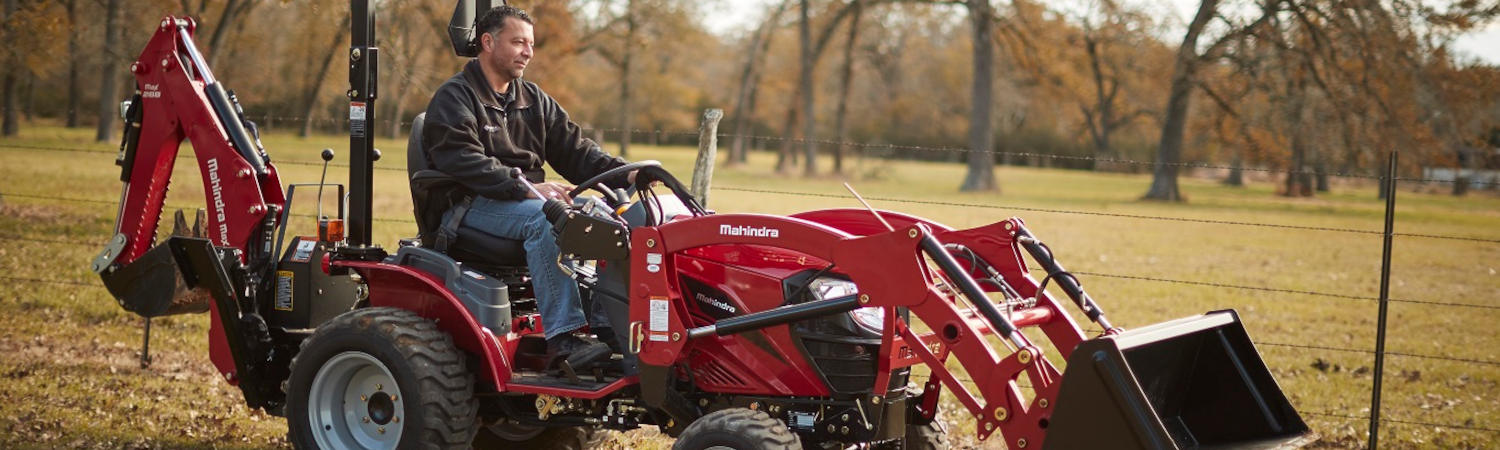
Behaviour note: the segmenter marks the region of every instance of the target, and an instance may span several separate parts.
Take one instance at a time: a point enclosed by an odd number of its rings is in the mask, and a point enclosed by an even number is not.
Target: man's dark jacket
[[[427,158],[427,167],[444,173],[456,180],[466,192],[454,194],[475,194],[499,200],[517,200],[525,198],[528,192],[511,174],[511,167],[521,168],[532,183],[543,182],[543,162],[569,182],[577,184],[609,169],[626,164],[623,160],[606,154],[592,141],[582,136],[582,132],[557,102],[533,83],[518,79],[512,82],[503,97],[495,93],[482,73],[478,60],[471,60],[462,71],[445,82],[436,92],[427,109],[420,139]]]

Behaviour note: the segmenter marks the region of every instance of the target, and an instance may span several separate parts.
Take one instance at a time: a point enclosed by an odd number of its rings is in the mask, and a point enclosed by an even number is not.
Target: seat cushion
[[[526,266],[526,255],[523,242],[518,240],[500,238],[466,227],[459,227],[456,240],[449,245],[446,253],[454,259],[471,265],[492,266]]]

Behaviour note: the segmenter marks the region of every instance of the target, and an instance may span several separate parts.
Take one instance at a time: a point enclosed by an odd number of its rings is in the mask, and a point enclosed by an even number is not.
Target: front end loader
[[[544,207],[568,268],[597,316],[589,331],[619,345],[608,364],[558,368],[544,358],[543,331],[519,244],[459,229],[428,229],[388,251],[370,241],[375,152],[367,124],[373,123],[379,49],[374,47],[375,14],[368,1],[354,0],[350,57],[350,189],[324,182],[282,186],[275,167],[231,93],[218,83],[193,42],[194,21],[166,16],[132,70],[138,80],[119,157],[124,185],[115,233],[92,265],[121,307],[145,317],[209,311],[210,358],[225,380],[241,389],[248,405],[287,417],[291,442],[300,448],[582,448],[599,432],[652,426],[677,439],[675,448],[944,448],[946,427],[937,417],[943,392],[955,398],[980,439],[1000,439],[1008,448],[1276,448],[1301,446],[1314,438],[1265,366],[1235,311],[1218,311],[1128,330],[1116,326],[1047,245],[1017,217],[963,230],[895,211],[826,209],[787,215],[715,213],[702,207],[674,175],[653,161],[634,162],[578,184],[572,201],[549,200]],[[190,138],[203,176],[207,208],[191,228],[179,212],[176,231],[158,243],[157,227],[177,147]],[[341,201],[335,217],[321,216],[317,232],[287,237],[293,193],[299,188],[336,187]],[[459,1],[450,28],[456,54],[470,57],[473,19],[491,2]],[[445,177],[422,167],[421,116],[417,117],[407,154],[414,197]],[[633,171],[637,175],[626,190],[608,187]],[[1085,320],[1104,331],[1087,335],[1077,320]]]

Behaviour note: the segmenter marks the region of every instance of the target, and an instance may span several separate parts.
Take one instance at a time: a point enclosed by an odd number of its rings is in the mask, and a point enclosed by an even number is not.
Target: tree
[[[99,91],[100,95],[95,141],[106,142],[112,140],[112,131],[115,117],[119,115],[118,102],[118,89],[123,81],[119,68],[122,54],[121,44],[123,31],[121,16],[122,0],[105,0],[106,20],[105,37],[100,55],[101,60],[100,67],[101,79]]]
[[[972,31],[973,73],[969,135],[968,170],[960,187],[960,191],[995,191],[999,188],[994,175],[994,125],[992,119],[993,84],[995,55],[993,44],[994,10],[988,0],[967,0]]]
[[[839,96],[835,118],[835,131],[837,143],[835,147],[833,169],[833,173],[843,173],[843,159],[847,148],[848,128],[847,118],[849,97],[853,78],[853,52],[858,36],[863,7],[862,9],[861,0],[853,0],[855,9],[848,27],[848,34],[845,44],[843,58],[843,63],[840,70]]]
[[[1144,200],[1184,201],[1177,183],[1190,101],[1196,82],[1197,73],[1202,63],[1219,58],[1226,46],[1240,35],[1268,20],[1281,0],[1266,0],[1259,17],[1248,24],[1237,26],[1226,19],[1226,25],[1229,29],[1202,52],[1198,51],[1200,37],[1213,19],[1218,16],[1219,0],[1202,0],[1196,14],[1188,26],[1176,56],[1163,122],[1156,160],[1153,166],[1153,180]]]
[[[315,51],[316,57],[310,63],[319,69],[311,73],[312,77],[305,86],[305,93],[303,97],[302,117],[303,121],[299,136],[306,137],[310,135],[312,130],[315,110],[318,104],[319,93],[331,68],[335,55],[341,53],[342,48],[338,45],[347,35],[341,30],[347,30],[350,19],[350,13],[346,11],[339,26],[332,29],[330,35],[328,44],[323,47],[321,54]]]
[[[774,27],[781,21],[781,16],[790,2],[782,0],[754,31],[747,46],[746,55],[740,73],[740,79],[733,111],[734,132],[725,164],[729,166],[746,163],[747,151],[745,147],[746,136],[749,132],[750,118],[754,113],[758,95],[764,55],[768,52],[771,41],[770,35]]]
[[[81,58],[82,46],[80,42],[82,34],[82,30],[77,18],[78,0],[67,0],[63,3],[67,11],[68,23],[68,70],[67,103],[65,115],[65,127],[74,128],[78,126],[79,111],[82,107],[81,82]]]
[[[3,84],[0,85],[3,90],[3,106],[3,126],[0,126],[1,133],[5,136],[15,136],[18,132],[18,120],[19,105],[18,78],[17,73],[19,69],[15,64],[7,64],[3,71]],[[0,9],[0,22],[5,25],[6,34],[20,27],[13,27],[12,22],[16,19],[17,0],[3,0],[3,9]]]

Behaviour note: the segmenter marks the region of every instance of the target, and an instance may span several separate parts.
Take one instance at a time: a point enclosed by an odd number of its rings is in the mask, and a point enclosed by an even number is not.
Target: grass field
[[[1149,176],[1007,167],[997,167],[1001,193],[957,193],[964,168],[955,164],[854,161],[850,180],[876,207],[912,213],[956,227],[976,226],[1017,215],[1056,252],[1061,262],[1080,277],[1117,325],[1130,328],[1217,309],[1236,308],[1285,392],[1328,447],[1362,447],[1368,425],[1377,313],[1383,205],[1367,180],[1353,180],[1310,200],[1277,197],[1268,183],[1228,189],[1209,179],[1184,178],[1185,205],[1138,201]],[[115,145],[90,143],[89,132],[39,126],[0,143],[0,369],[0,447],[284,447],[285,421],[243,407],[238,391],[215,375],[207,356],[206,315],[168,317],[154,322],[151,369],[137,368],[141,320],[117,307],[87,265],[112,233],[120,170],[112,164]],[[1383,396],[1381,444],[1390,447],[1500,447],[1500,343],[1494,324],[1500,314],[1500,199],[1490,191],[1455,199],[1433,187],[1399,191],[1391,295],[1390,314]],[[790,213],[818,208],[858,206],[832,175],[813,179],[773,174],[769,155],[754,155],[748,167],[716,169],[710,207],[723,212]],[[376,171],[375,241],[389,247],[414,232],[404,173],[404,142],[379,141],[387,156]],[[347,140],[336,136],[303,139],[275,134],[264,139],[286,182],[316,182],[318,149],[333,147],[345,163]],[[184,146],[167,204],[193,209],[203,204],[203,187],[188,147]],[[683,179],[690,178],[694,150],[632,146],[632,159],[658,159]],[[995,447],[1000,441],[977,442],[957,403],[945,402],[955,447]],[[610,446],[665,449],[671,443],[648,431],[614,434]],[[346,181],[347,169],[334,167],[329,179]],[[1479,240],[1441,239],[1410,234],[1475,238]],[[312,212],[305,199],[296,212]],[[309,234],[307,220],[294,224]]]

